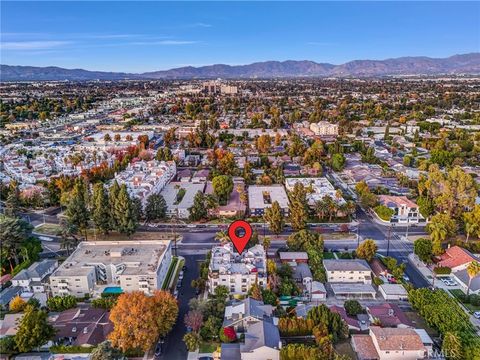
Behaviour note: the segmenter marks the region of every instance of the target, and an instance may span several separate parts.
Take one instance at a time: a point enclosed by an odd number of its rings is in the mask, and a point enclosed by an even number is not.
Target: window
[[[242,279],[242,283],[246,283],[247,281],[247,279]]]

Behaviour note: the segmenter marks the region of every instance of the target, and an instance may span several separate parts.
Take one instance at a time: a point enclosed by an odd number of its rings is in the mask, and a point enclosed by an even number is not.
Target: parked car
[[[182,271],[186,271],[187,270],[187,266],[185,264],[182,268]]]
[[[158,342],[155,351],[155,356],[159,356],[162,355],[163,351],[163,346],[161,342]]]
[[[407,275],[403,275],[403,280],[407,282],[411,281],[410,280],[410,279]]]
[[[476,319],[480,319],[480,311],[477,311],[473,313],[473,315]]]

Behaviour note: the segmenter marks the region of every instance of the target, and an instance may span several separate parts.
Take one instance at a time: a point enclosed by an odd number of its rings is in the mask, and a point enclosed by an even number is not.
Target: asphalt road
[[[198,278],[199,274],[199,262],[205,259],[205,255],[183,255],[179,247],[178,255],[184,256],[187,269],[184,273],[184,276],[178,298],[179,304],[179,313],[177,321],[173,328],[167,337],[165,342],[163,355],[157,359],[174,360],[186,360],[188,352],[184,343],[183,342],[183,337],[186,331],[186,328],[184,322],[184,317],[188,310],[188,303],[191,298],[195,297],[195,289],[190,286],[192,280]]]

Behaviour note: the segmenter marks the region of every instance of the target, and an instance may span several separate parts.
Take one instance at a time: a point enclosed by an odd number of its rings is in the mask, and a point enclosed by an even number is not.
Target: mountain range
[[[246,65],[231,65],[219,64],[197,67],[189,66],[159,71],[140,73],[106,72],[78,69],[68,69],[57,67],[44,67],[0,65],[0,81],[55,81],[68,80],[73,81],[100,80],[143,79],[204,79],[213,78],[236,79],[261,78],[333,77],[375,77],[399,75],[425,75],[464,74],[473,75],[480,74],[480,53],[456,55],[446,58],[412,57],[404,57],[382,60],[355,60],[340,65],[336,65],[305,60],[301,61],[274,61],[258,62]]]

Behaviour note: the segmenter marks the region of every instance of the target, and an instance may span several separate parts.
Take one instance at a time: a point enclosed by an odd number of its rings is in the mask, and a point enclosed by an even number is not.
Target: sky
[[[5,1],[1,0],[1,19],[0,63],[12,65],[48,66],[106,71],[144,72],[186,66],[200,66],[219,63],[233,65],[272,60],[308,60],[338,64],[357,59],[382,59],[405,56],[447,57],[456,54],[480,52],[480,2],[247,2],[129,2],[125,1],[89,2]]]

